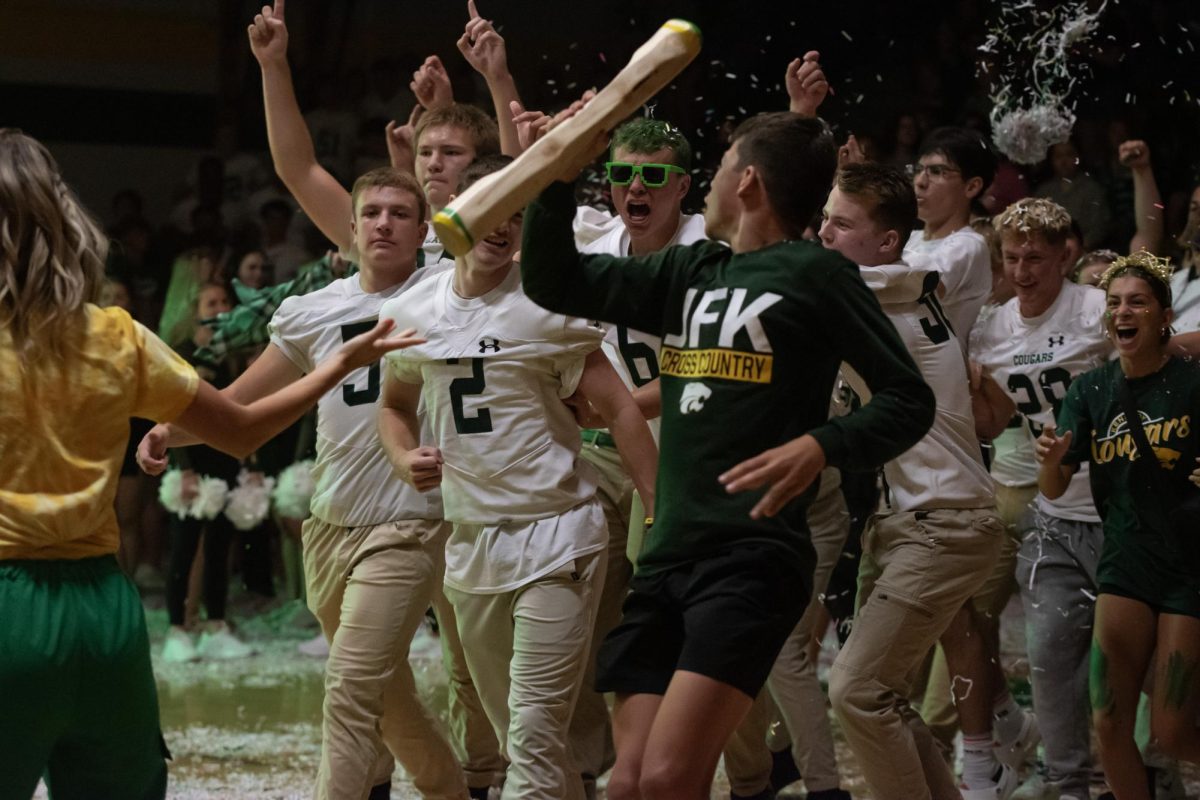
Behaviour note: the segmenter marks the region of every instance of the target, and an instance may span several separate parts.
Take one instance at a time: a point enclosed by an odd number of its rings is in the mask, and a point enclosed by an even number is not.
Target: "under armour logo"
[[[1048,337],[1049,341],[1049,346],[1053,347],[1057,345],[1061,347],[1064,343],[1065,337],[1061,335],[1057,337],[1051,336]]]
[[[484,353],[490,350],[497,352],[501,349],[500,344],[498,339],[485,337],[479,341],[479,352]]]

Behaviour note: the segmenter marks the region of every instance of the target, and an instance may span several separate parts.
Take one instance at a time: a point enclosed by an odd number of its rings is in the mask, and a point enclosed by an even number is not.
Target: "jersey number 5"
[[[482,394],[486,387],[484,376],[484,359],[471,358],[472,372],[471,377],[460,377],[451,381],[449,388],[456,430],[460,434],[488,433],[493,430],[489,408],[479,408],[474,416],[467,418],[463,405],[463,397]],[[446,359],[447,365],[458,365],[461,359]]]
[[[354,406],[375,403],[379,398],[381,382],[381,365],[377,362],[368,368],[367,388],[359,389],[352,383],[343,384],[342,389],[343,401],[349,406]],[[360,322],[342,325],[340,329],[342,341],[346,342],[355,337],[372,329],[377,324],[377,320],[367,320]]]

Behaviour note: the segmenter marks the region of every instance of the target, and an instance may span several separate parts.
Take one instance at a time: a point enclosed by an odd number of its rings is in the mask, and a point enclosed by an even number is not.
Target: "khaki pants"
[[[433,604],[439,624],[439,635],[444,667],[447,673],[448,716],[452,734],[451,740],[466,777],[468,788],[475,789],[498,785],[502,782],[507,766],[501,754],[499,743],[485,712],[471,677],[459,633],[457,619],[452,605],[445,596],[443,587],[439,585],[433,599]]]
[[[840,476],[836,468],[822,471],[820,494],[808,510],[807,519],[816,556],[812,599],[798,624],[784,645],[769,676],[766,688],[725,747],[726,770],[735,794],[750,796],[761,792],[768,785],[772,762],[767,743],[767,731],[776,712],[791,738],[793,756],[809,792],[835,789],[841,784],[828,717],[828,700],[817,678],[816,665],[808,659],[808,643],[812,637],[822,598],[849,531],[849,516],[840,488]]]
[[[870,519],[864,538],[857,611],[852,632],[830,671],[830,689],[832,704],[875,800],[960,800],[960,794],[932,736],[907,699],[923,659],[963,604],[975,593],[991,571],[1002,544],[1003,526],[993,509],[943,510],[878,514]]]
[[[568,753],[567,736],[572,711],[581,686],[607,555],[602,551],[575,560],[556,572],[511,591],[493,594],[472,594],[445,587],[446,596],[453,605],[471,676],[509,764],[503,795],[504,800],[579,800],[584,794],[578,771]]]
[[[393,766],[389,752],[402,764],[425,799],[465,799],[467,790],[461,767],[434,718],[420,701],[407,656],[411,641],[441,583],[444,570],[444,547],[451,528],[439,520],[409,520],[356,528],[340,528],[310,516],[302,530],[308,602],[331,646],[326,668],[322,732],[322,752],[315,797],[363,800],[372,786],[390,779]]]
[[[1015,574],[1020,538],[1016,524],[1027,511],[1037,494],[1037,487],[1012,487],[996,484],[997,513],[1006,527],[1000,554],[991,573],[980,588],[970,599],[976,612],[998,624],[1000,616],[1017,589]],[[940,643],[935,648],[920,706],[920,714],[947,757],[954,752],[954,741],[959,729],[958,717],[952,696],[952,682]]]
[[[579,455],[595,467],[600,479],[596,497],[603,509],[608,531],[607,567],[596,613],[591,646],[587,657],[582,686],[571,722],[569,735],[572,756],[583,777],[586,792],[592,797],[595,779],[612,766],[614,756],[609,711],[604,695],[594,690],[597,650],[604,639],[620,620],[622,607],[633,572],[633,566],[626,553],[630,523],[630,511],[635,495],[632,483],[615,449],[585,442]]]

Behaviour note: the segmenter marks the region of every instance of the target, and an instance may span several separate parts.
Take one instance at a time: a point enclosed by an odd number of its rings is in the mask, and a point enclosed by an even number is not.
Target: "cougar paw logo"
[[[697,412],[702,409],[706,400],[711,396],[712,392],[707,386],[699,382],[692,382],[684,386],[680,401],[680,413],[685,414]]]

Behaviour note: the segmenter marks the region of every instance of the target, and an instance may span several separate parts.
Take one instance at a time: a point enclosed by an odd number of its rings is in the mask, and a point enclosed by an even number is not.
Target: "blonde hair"
[[[1071,216],[1061,205],[1044,198],[1024,198],[1013,203],[994,219],[994,226],[1001,235],[1005,233],[1020,233],[1028,237],[1039,235],[1050,245],[1062,245],[1066,241],[1071,229]]]
[[[68,343],[82,331],[85,305],[98,299],[103,280],[108,240],[62,179],[56,162],[44,145],[14,128],[0,128],[0,326],[8,330],[20,362],[29,363],[35,354],[42,353],[61,358],[68,355]]]

